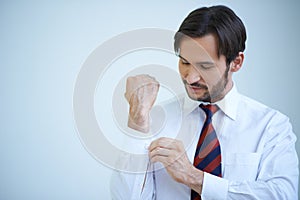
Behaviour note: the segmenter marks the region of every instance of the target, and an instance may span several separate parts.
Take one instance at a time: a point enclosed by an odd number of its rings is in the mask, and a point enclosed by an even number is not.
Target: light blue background
[[[111,170],[98,162],[84,149],[76,132],[72,108],[72,97],[75,80],[81,66],[89,54],[101,43],[116,35],[130,30],[147,27],[155,27],[176,30],[186,15],[192,10],[203,5],[222,4],[230,6],[242,19],[246,26],[248,35],[244,68],[234,76],[238,87],[241,92],[274,108],[279,110],[289,116],[295,132],[300,139],[299,108],[296,102],[299,101],[299,69],[300,1],[294,0],[240,1],[236,0],[220,1],[161,1],[156,0],[148,1],[8,1],[0,1],[0,111],[1,115],[0,138],[0,200],[49,199],[86,199],[93,200],[110,198],[109,185]],[[297,144],[297,152],[300,153],[299,140]]]

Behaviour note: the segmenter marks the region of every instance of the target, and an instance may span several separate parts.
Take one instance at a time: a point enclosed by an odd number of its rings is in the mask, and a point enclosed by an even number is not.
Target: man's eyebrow
[[[178,57],[185,61],[185,62],[190,63],[188,61],[179,54]]]

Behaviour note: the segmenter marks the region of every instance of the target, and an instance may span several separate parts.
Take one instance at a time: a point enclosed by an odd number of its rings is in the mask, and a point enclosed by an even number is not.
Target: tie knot
[[[206,114],[208,118],[211,118],[213,114],[217,112],[219,108],[217,105],[210,104],[204,105],[205,104],[200,104],[199,107],[201,107]]]

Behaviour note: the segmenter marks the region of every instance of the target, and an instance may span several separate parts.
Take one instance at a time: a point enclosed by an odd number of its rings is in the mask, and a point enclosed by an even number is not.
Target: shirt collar
[[[216,103],[223,112],[229,117],[233,120],[236,120],[238,105],[240,100],[240,96],[235,85],[234,85],[230,91],[227,94],[224,98]]]
[[[223,99],[213,104],[219,105],[218,106],[224,113],[226,115],[233,120],[236,120],[238,104],[240,99],[240,96],[234,83],[234,85],[232,88],[226,95]],[[184,96],[183,108],[184,110],[184,115],[186,115],[190,113],[196,109],[199,105],[201,103],[207,104],[207,103],[194,100],[190,99],[186,93]]]

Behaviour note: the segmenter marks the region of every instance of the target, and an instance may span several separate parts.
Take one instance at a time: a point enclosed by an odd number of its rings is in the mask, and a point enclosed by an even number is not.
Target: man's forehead
[[[179,55],[178,56],[182,59],[189,62],[195,62],[208,61],[212,61],[213,63],[213,60],[211,56],[209,54],[204,48],[199,46],[199,45],[193,47],[189,46],[182,45],[182,46],[179,51]]]
[[[204,36],[200,38],[184,38],[181,42],[180,47],[178,53],[180,56],[190,62],[202,61],[204,60],[209,61],[213,61],[213,58],[217,58],[217,53],[216,44],[214,38],[209,36]]]

